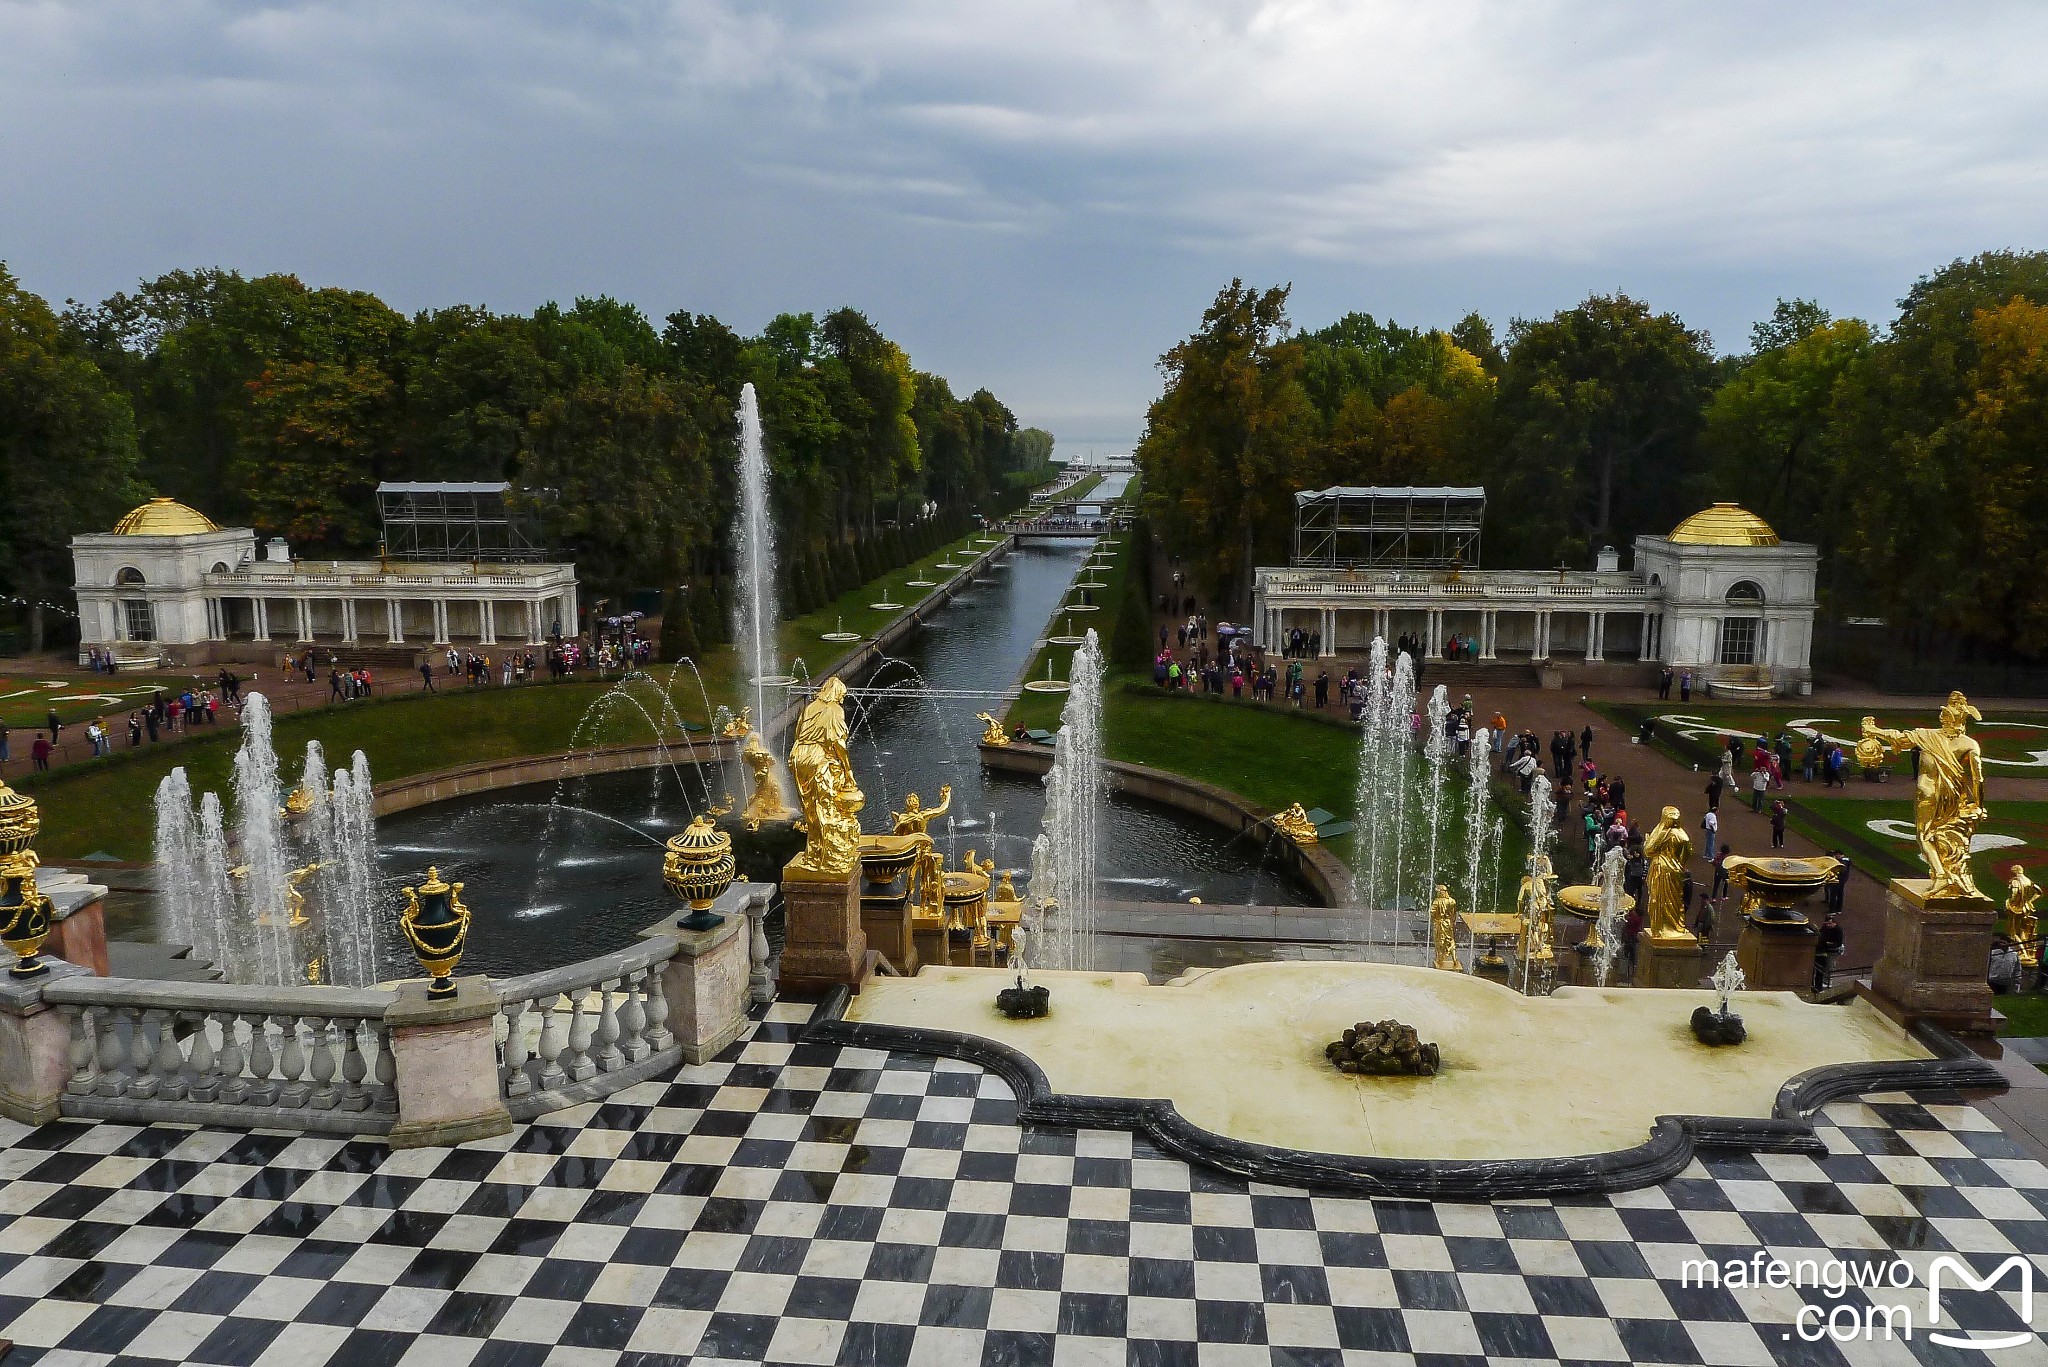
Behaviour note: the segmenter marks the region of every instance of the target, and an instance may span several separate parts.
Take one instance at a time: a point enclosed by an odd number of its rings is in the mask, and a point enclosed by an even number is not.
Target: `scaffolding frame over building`
[[[442,483],[384,482],[376,490],[386,555],[391,559],[436,562],[477,561],[526,563],[543,561],[547,555],[532,518],[514,506],[509,497],[510,483]]]
[[[1442,486],[1385,487],[1373,486],[1334,486],[1326,489],[1296,492],[1294,565],[1308,567],[1476,568],[1479,564],[1486,499],[1484,487]]]

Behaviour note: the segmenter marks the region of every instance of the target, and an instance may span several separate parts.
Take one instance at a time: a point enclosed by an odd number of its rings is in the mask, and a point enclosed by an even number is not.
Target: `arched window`
[[[1756,665],[1763,653],[1763,625],[1761,615],[1765,602],[1763,590],[1754,581],[1739,581],[1724,595],[1728,610],[1721,623],[1718,662],[1727,665]]]
[[[230,568],[225,561],[217,562],[209,572],[213,574],[225,574],[230,572]]]
[[[144,584],[145,580],[141,572],[133,567],[124,567],[117,574],[115,583],[120,586],[138,586]]]

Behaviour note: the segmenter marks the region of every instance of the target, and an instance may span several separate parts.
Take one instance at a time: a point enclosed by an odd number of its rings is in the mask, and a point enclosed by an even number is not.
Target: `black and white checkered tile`
[[[1926,1260],[1950,1250],[1983,1273],[2017,1251],[2048,1272],[2048,1169],[2023,1156],[1983,1115],[1953,1097],[1877,1098],[1829,1108],[1829,1157],[1710,1156],[1662,1187],[1614,1196],[1483,1205],[1324,1198],[1194,1170],[1121,1132],[1020,1130],[1001,1082],[954,1062],[797,1043],[808,1007],[782,1003],[718,1061],[462,1150],[387,1151],[376,1143],[70,1122],[0,1136],[0,1332],[19,1345],[4,1362],[492,1367],[661,1362],[819,1364],[1330,1364],[1629,1363],[1778,1364],[2048,1363],[2041,1339],[1993,1355],[1913,1341],[1808,1344],[1789,1330],[1802,1304],[1836,1305],[1819,1291],[1682,1286],[1684,1260],[1827,1256]],[[2018,1289],[1947,1295],[1950,1329],[2018,1329]]]

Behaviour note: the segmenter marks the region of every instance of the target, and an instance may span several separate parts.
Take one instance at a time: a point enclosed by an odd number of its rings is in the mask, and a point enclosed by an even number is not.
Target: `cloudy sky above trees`
[[[1130,444],[1159,385],[1154,364],[1229,278],[1294,283],[1294,319],[1315,327],[1352,308],[1444,327],[1472,308],[1505,325],[1617,288],[1679,313],[1733,351],[1778,295],[1802,295],[1882,323],[1913,278],[1955,257],[1998,246],[2040,247],[2048,213],[2047,6],[1807,5],[1125,2],[768,4],[406,0],[272,6],[189,0],[0,0],[0,258],[46,297],[95,299],[171,268],[214,264],[372,290],[403,310],[467,301],[507,310],[607,291],[649,312],[708,311],[751,333],[777,312],[855,305],[962,392],[985,384],[1069,446]]]

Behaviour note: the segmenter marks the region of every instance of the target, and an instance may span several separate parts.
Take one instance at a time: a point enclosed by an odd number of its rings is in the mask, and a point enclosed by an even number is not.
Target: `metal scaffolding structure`
[[[539,562],[547,556],[531,520],[508,503],[509,483],[385,483],[376,489],[387,557],[399,560],[450,561]]]
[[[1355,567],[1473,568],[1479,565],[1486,496],[1483,486],[1377,487],[1337,486],[1321,490],[1296,492],[1294,565],[1308,567]]]

